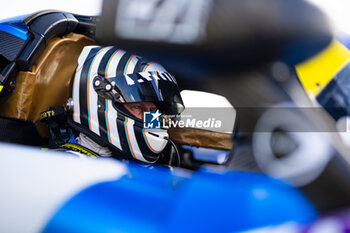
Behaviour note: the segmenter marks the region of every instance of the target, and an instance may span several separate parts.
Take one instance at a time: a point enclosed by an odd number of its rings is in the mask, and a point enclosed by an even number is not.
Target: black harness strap
[[[0,141],[5,142],[15,143],[27,145],[38,146],[44,145],[48,143],[47,139],[43,138],[38,134],[37,130],[32,122],[20,120],[18,119],[4,118],[0,118]]]

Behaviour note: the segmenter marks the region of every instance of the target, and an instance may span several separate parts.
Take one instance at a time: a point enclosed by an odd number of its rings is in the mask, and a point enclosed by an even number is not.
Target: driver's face
[[[151,102],[140,102],[138,103],[125,103],[122,105],[126,108],[125,109],[129,111],[132,115],[141,120],[143,120],[143,114],[144,112],[155,111],[157,110],[157,105]]]

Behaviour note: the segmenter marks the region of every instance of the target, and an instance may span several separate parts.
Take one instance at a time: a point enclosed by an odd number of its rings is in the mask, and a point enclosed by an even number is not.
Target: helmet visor
[[[119,94],[120,94],[121,98],[114,98],[113,101],[120,103],[152,102],[156,103],[160,111],[164,114],[178,114],[183,111],[184,107],[180,93],[175,79],[170,73],[166,72],[161,73],[154,71],[150,72],[144,72],[133,74],[129,74],[121,76],[107,78],[113,89]]]

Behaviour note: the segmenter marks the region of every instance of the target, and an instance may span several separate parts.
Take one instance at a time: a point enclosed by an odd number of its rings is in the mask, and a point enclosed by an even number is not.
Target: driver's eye
[[[141,107],[137,105],[134,105],[133,108],[137,110],[141,109]]]

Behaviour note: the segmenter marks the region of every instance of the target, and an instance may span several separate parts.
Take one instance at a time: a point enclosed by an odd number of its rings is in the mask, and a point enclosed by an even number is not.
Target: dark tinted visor
[[[144,72],[133,74],[129,74],[121,76],[106,79],[111,83],[113,87],[121,96],[125,103],[146,102],[152,102],[156,103],[160,111],[164,114],[177,114],[183,111],[184,107],[177,84],[175,78],[171,74],[167,72],[161,73],[153,71],[151,72]]]

